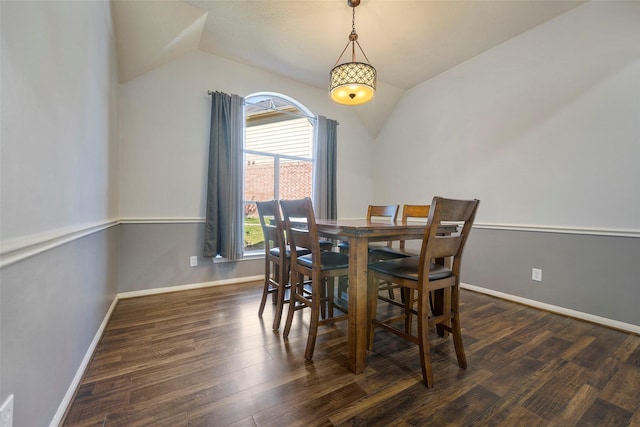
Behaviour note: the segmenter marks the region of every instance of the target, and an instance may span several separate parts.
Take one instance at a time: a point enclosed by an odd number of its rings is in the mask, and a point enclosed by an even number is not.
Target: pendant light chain
[[[352,33],[356,33],[355,26],[355,7],[352,7]]]
[[[352,7],[352,29],[351,36],[356,36],[354,37],[350,37],[352,46],[352,62],[356,62],[355,42],[357,41],[357,34],[355,28],[355,7]]]

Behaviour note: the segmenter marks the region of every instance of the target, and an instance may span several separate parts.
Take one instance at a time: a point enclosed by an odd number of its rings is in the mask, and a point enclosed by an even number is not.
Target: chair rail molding
[[[35,234],[8,240],[4,242],[0,242],[0,268],[2,268],[38,254],[84,237],[120,224],[117,219],[98,222],[58,229],[48,232]]]
[[[602,228],[574,227],[562,226],[540,225],[508,224],[490,223],[475,223],[472,228],[481,229],[535,232],[565,234],[596,235],[616,237],[625,237],[640,238],[640,230],[628,229]]]
[[[204,217],[182,217],[184,218],[176,217],[150,217],[146,218],[142,217],[131,217],[129,218],[120,218],[118,223],[125,224],[175,224],[198,223],[203,223],[206,221]]]
[[[121,224],[177,224],[204,223],[206,218],[200,217],[131,217],[125,218],[112,219],[76,226],[69,227],[12,239],[0,243],[0,269],[30,257],[108,228]],[[584,235],[594,235],[618,237],[640,238],[640,230],[607,228],[587,228],[559,226],[489,223],[475,223],[472,228],[495,230]]]

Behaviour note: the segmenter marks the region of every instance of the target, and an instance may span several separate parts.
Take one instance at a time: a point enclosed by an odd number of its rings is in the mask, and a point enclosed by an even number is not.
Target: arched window
[[[244,160],[244,249],[246,254],[263,249],[264,245],[255,202],[264,200],[295,199],[312,196],[314,158],[313,139],[313,129],[315,121],[310,111],[300,103],[282,94],[270,93],[259,93],[245,97],[246,126],[245,131]]]

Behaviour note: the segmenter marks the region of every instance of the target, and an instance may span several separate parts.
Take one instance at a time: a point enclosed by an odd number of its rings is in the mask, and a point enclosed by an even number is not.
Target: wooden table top
[[[426,224],[424,221],[409,221],[405,222],[399,221],[398,222],[369,220],[363,218],[357,219],[316,220],[319,233],[326,235],[333,235],[343,237],[368,237],[372,239],[390,237],[401,237],[405,239],[417,239],[423,237]],[[444,233],[449,233],[457,231],[457,225],[451,225],[449,226],[440,226],[439,229]]]

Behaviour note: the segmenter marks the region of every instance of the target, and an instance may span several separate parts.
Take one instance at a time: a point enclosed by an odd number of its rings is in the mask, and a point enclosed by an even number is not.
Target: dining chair
[[[334,316],[334,290],[333,281],[336,277],[348,276],[348,257],[338,252],[328,251],[321,251],[319,241],[318,232],[311,199],[306,198],[297,200],[280,200],[287,235],[290,240],[291,254],[291,282],[290,301],[283,335],[286,339],[289,334],[295,312],[307,308],[311,309],[309,330],[305,353],[305,359],[312,360],[319,326],[347,319],[347,314],[341,309],[342,314]],[[311,282],[311,294],[305,292],[305,278],[309,278]],[[322,312],[327,314],[321,319]]]
[[[394,222],[396,221],[399,209],[399,205],[369,205],[367,210],[366,221],[379,220]],[[374,250],[379,248],[392,246],[392,241],[387,242],[369,242],[369,250],[370,254]],[[349,254],[349,241],[342,241],[338,243],[338,249],[340,253],[347,255]],[[340,279],[338,286],[338,295],[341,296],[347,292],[347,283],[345,279]],[[393,298],[393,291],[389,291],[389,298]]]
[[[373,262],[382,260],[400,258],[420,255],[420,251],[406,247],[406,240],[399,240],[398,247],[393,246],[393,244],[380,246],[370,249],[371,258]],[[417,219],[426,220],[429,215],[430,205],[414,205],[404,204],[402,212],[402,222],[407,223],[408,221]],[[392,304],[396,304],[395,299],[394,290],[400,287],[396,284],[382,282],[381,289],[385,289],[389,292],[387,297],[381,295],[377,296],[382,300]],[[407,290],[401,293],[401,306],[406,300],[413,301],[413,290]],[[411,326],[410,321],[405,326],[409,331]]]
[[[268,295],[272,294],[273,301],[276,306],[272,329],[277,330],[280,324],[284,304],[286,303],[286,292],[289,286],[291,251],[285,239],[284,227],[278,202],[274,200],[269,201],[257,201],[256,203],[264,238],[265,254],[265,274],[262,297],[258,313],[261,318],[264,311]],[[301,253],[306,251],[301,249]]]
[[[429,335],[429,327],[435,325],[452,334],[458,365],[462,368],[467,368],[467,362],[463,347],[459,311],[459,287],[461,264],[463,251],[474,221],[479,200],[458,200],[434,197],[432,202],[419,257],[404,257],[373,263],[368,266],[368,312],[370,317],[368,346],[371,351],[373,347],[375,328],[380,327],[418,345],[424,384],[430,389],[434,384],[430,354]],[[405,306],[405,315],[401,317],[406,322],[411,315],[417,316],[417,335],[395,326],[396,318],[377,319],[378,285],[380,280],[398,284],[404,288],[413,289],[417,294],[417,309],[414,309],[411,299]],[[440,234],[438,229],[444,222],[448,225],[454,223],[458,224],[457,232]],[[451,268],[446,268],[441,260],[451,258]]]
[[[396,222],[399,209],[399,205],[369,205],[367,211],[366,219],[369,221],[376,220],[387,220],[391,222]],[[339,251],[345,254],[349,253],[349,241],[341,241],[338,245]],[[383,243],[377,242],[370,243],[370,248],[374,248],[383,246],[385,247],[390,245],[390,242],[385,242]]]
[[[420,256],[420,251],[406,247],[406,240],[399,240],[398,247],[386,245],[374,248],[370,250],[370,253],[382,259],[403,258],[401,257]],[[424,220],[428,218],[430,209],[430,205],[414,205],[404,204],[402,212],[402,224],[412,220],[419,219]]]

